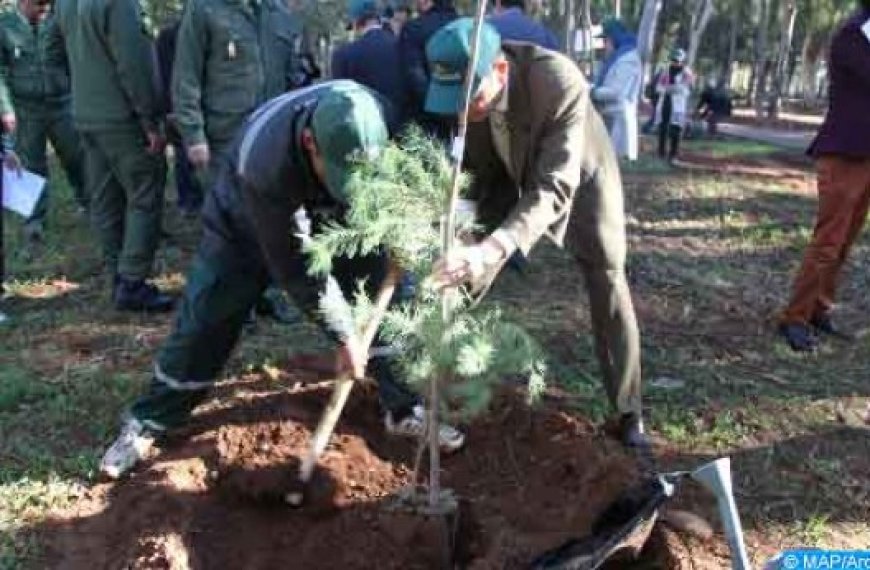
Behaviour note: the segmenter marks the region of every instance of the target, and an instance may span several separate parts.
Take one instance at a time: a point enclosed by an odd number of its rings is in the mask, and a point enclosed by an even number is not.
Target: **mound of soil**
[[[385,435],[374,389],[357,386],[321,463],[305,507],[292,510],[280,499],[294,484],[299,462],[331,390],[326,384],[299,385],[291,389],[254,377],[220,386],[214,400],[198,412],[190,427],[162,444],[163,452],[123,482],[97,485],[74,507],[37,530],[46,554],[41,567],[84,568],[196,568],[405,569],[433,567],[432,555],[425,548],[413,517],[387,511],[383,506],[388,497],[410,482],[415,443]],[[537,554],[587,532],[598,514],[622,491],[639,479],[636,463],[619,445],[596,434],[590,423],[548,406],[530,410],[519,394],[507,393],[498,398],[488,416],[469,424],[466,449],[443,459],[443,483],[462,498],[458,549],[462,566],[476,569],[525,567]]]

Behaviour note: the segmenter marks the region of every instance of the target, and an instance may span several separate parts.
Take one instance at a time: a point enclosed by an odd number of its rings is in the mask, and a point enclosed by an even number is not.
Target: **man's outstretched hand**
[[[494,239],[490,237],[477,244],[458,246],[446,256],[441,258],[434,264],[431,279],[436,289],[441,290],[459,286],[465,283],[475,283],[486,274],[488,270],[500,264],[506,257],[506,250]]]

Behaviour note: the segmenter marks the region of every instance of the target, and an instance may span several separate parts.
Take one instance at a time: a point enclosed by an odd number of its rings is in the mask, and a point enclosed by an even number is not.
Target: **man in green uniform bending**
[[[373,160],[388,138],[382,107],[371,92],[351,81],[330,81],[276,97],[259,108],[244,125],[227,154],[227,164],[206,199],[203,212],[203,236],[198,254],[189,272],[184,296],[172,331],[156,358],[150,389],[132,405],[119,437],[104,455],[100,471],[115,479],[135,466],[161,433],[183,424],[219,376],[240,335],[246,316],[271,280],[282,288],[310,314],[315,314],[322,283],[307,277],[293,214],[301,207],[312,217],[312,232],[316,234],[323,223],[340,220],[346,205],[346,188],[353,158]],[[420,435],[424,424],[423,410],[415,398],[395,379],[388,358],[363,354],[353,330],[328,330],[340,343],[335,355],[336,369],[359,371],[367,365],[378,382],[387,432],[399,435]],[[364,258],[338,259],[332,274],[345,296],[351,295],[360,279],[376,291],[387,273],[386,255],[374,255]],[[439,431],[442,448],[457,450],[464,442],[464,434],[444,424]]]

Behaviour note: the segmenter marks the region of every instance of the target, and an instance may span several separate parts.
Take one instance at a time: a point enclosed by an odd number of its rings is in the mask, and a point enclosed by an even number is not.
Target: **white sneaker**
[[[153,445],[155,440],[154,435],[139,421],[135,419],[128,419],[123,426],[120,435],[104,454],[100,466],[100,471],[111,479],[118,479],[132,468],[150,449]]]
[[[425,410],[421,405],[417,405],[412,408],[411,413],[396,421],[391,412],[387,412],[385,419],[385,427],[388,434],[412,437],[420,437],[425,431]],[[441,422],[439,429],[439,441],[441,449],[447,452],[455,452],[464,445],[465,436],[459,429]]]

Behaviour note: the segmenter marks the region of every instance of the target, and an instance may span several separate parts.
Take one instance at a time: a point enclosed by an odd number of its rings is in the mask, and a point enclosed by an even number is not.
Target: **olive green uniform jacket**
[[[294,87],[300,68],[298,54],[302,36],[301,22],[278,0],[188,0],[182,19],[178,37],[172,83],[173,118],[187,146],[204,143],[210,144],[213,160],[223,154],[247,116],[261,103]]]
[[[16,9],[0,14],[0,113],[14,112],[18,106],[31,104],[35,106],[49,105],[62,106],[71,100],[70,76],[66,59],[62,58],[58,61],[53,61],[46,57],[47,44],[56,22],[50,18],[43,22],[34,26]]]
[[[15,147],[26,168],[43,176],[48,176],[47,141],[51,142],[66,172],[79,204],[85,207],[87,203],[83,190],[81,143],[72,122],[70,75],[65,54],[56,60],[48,57],[48,45],[57,23],[51,18],[35,25],[31,24],[18,9],[0,13],[0,114],[14,113],[16,117]],[[47,210],[47,193],[44,194],[30,220],[42,220]]]
[[[55,8],[57,20],[62,37],[53,38],[49,48],[56,59],[65,47],[72,73],[73,114],[77,127],[83,131],[106,130],[137,123],[144,130],[157,130],[161,119],[156,67],[151,39],[144,27],[139,3],[135,0],[58,0]]]

